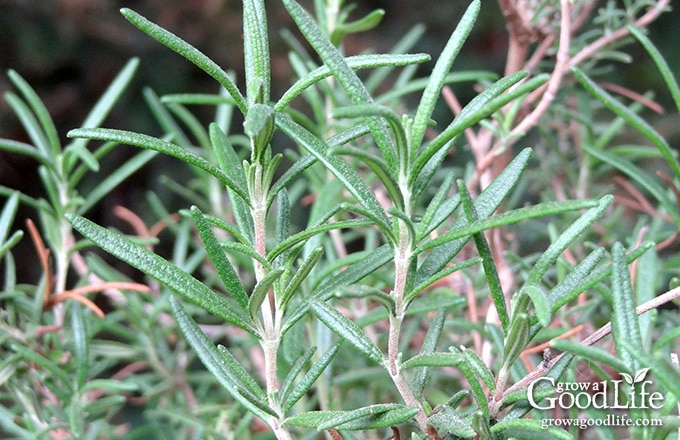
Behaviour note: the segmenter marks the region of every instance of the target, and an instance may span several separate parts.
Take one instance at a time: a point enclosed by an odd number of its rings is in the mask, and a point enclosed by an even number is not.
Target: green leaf
[[[131,81],[136,72],[140,62],[138,58],[131,58],[113,80],[88,114],[80,126],[80,128],[93,128],[98,127],[103,122],[119,99]],[[82,145],[83,149],[88,141],[87,139],[77,139],[68,147]]]
[[[530,334],[529,319],[527,313],[514,313],[512,322],[509,329],[504,348],[503,364],[507,369],[527,346],[530,341]]]
[[[204,245],[206,253],[214,266],[227,291],[236,301],[244,311],[248,309],[249,300],[244,288],[233,267],[227,258],[224,252],[204,215],[196,206],[192,206],[190,212],[200,238]]]
[[[401,369],[407,369],[419,367],[444,367],[446,366],[455,367],[465,360],[459,353],[433,352],[434,353],[423,353],[416,355],[409,359],[401,365]]]
[[[582,147],[584,151],[602,161],[611,165],[621,171],[634,180],[660,202],[677,226],[680,227],[680,213],[677,202],[673,201],[667,194],[666,189],[656,179],[652,177],[641,168],[619,156],[610,152],[593,148],[589,145],[583,144]]]
[[[119,259],[127,263],[155,279],[183,298],[203,308],[214,315],[252,334],[257,335],[248,319],[225,298],[217,294],[188,273],[142,246],[122,236],[97,225],[82,217],[75,215],[68,215],[68,219],[75,229],[102,249]]]
[[[51,165],[49,159],[42,154],[40,150],[29,144],[10,139],[6,139],[0,138],[0,150],[4,150],[10,153],[15,153],[29,157],[44,165]]]
[[[462,350],[462,354],[467,365],[468,365],[478,378],[482,380],[492,395],[496,389],[496,381],[494,374],[475,351],[466,348]]]
[[[316,235],[336,229],[354,229],[359,227],[372,225],[373,221],[361,220],[346,220],[344,221],[338,221],[310,227],[298,233],[291,236],[277,245],[268,253],[267,258],[270,261],[274,260],[276,257],[311,238]]]
[[[524,290],[530,297],[534,306],[535,313],[538,319],[539,324],[546,327],[550,324],[552,314],[549,302],[546,293],[537,285],[532,285],[524,287]]]
[[[582,292],[587,289],[581,287],[582,283],[593,271],[604,255],[605,251],[603,248],[598,248],[592,252],[585,258],[559,283],[549,292],[547,296],[551,309],[551,313],[555,313],[560,308],[574,299]]]
[[[268,104],[270,99],[270,59],[268,37],[267,20],[264,0],[243,0],[243,30],[244,44],[245,72],[249,105],[248,112],[250,112],[253,104]]]
[[[83,203],[78,206],[77,212],[80,216],[84,214],[106,196],[111,193],[112,190],[129,177],[145,165],[158,154],[156,151],[143,151],[128,160],[109,174],[94,187],[86,197]]]
[[[284,333],[292,327],[298,320],[307,315],[312,301],[325,301],[332,297],[338,289],[356,282],[366,276],[374,272],[388,263],[393,260],[393,250],[387,245],[383,245],[366,256],[332,277],[326,279],[320,284],[309,298],[309,300],[298,305],[295,311],[293,311],[283,327],[282,333]]]
[[[194,64],[216,80],[225,88],[243,114],[245,114],[247,107],[244,99],[240,92],[227,73],[212,60],[193,46],[172,33],[153,23],[137,13],[127,8],[123,8],[120,13],[136,27],[185,58]]]
[[[285,426],[295,426],[309,428],[316,428],[320,425],[336,417],[340,416],[345,412],[341,411],[310,411],[297,414],[294,415],[285,419],[282,424]]]
[[[307,278],[314,267],[320,259],[323,253],[323,248],[319,247],[311,251],[305,259],[300,265],[290,281],[286,286],[281,297],[277,298],[278,306],[279,308],[284,309],[289,300],[290,300],[302,283]]]
[[[42,135],[37,138],[46,141],[44,147],[46,152],[50,152],[47,157],[56,157],[61,154],[61,145],[58,133],[53,121],[47,109],[33,88],[14,70],[8,70],[8,77],[21,93],[39,123],[39,128],[37,125],[33,128],[40,131]]]
[[[248,308],[251,318],[255,321],[259,308],[266,299],[269,291],[272,286],[285,270],[283,267],[277,267],[265,275],[256,285],[250,297]]]
[[[73,335],[73,341],[74,345],[73,349],[74,357],[76,364],[76,389],[81,391],[87,380],[91,364],[89,355],[86,324],[82,307],[80,303],[74,301],[71,305],[71,327]]]
[[[574,440],[573,435],[561,428],[550,427],[547,429],[542,428],[542,420],[532,419],[516,419],[512,420],[505,420],[498,423],[491,427],[492,434],[501,435],[505,438],[529,439],[542,440]]]
[[[336,26],[331,35],[331,42],[336,46],[340,44],[345,36],[349,34],[363,32],[372,29],[379,24],[385,14],[385,10],[379,9],[371,12],[360,19],[347,23],[343,21]]]
[[[378,178],[385,187],[391,199],[399,209],[403,209],[404,204],[402,195],[398,185],[391,171],[382,159],[369,151],[365,149],[351,146],[344,146],[340,147],[335,147],[330,150],[330,154],[346,155],[358,158],[364,162]]]
[[[266,395],[259,387],[253,378],[248,374],[224,348],[218,349],[186,312],[180,303],[175,297],[170,298],[173,313],[183,334],[196,353],[203,364],[226,390],[240,403],[256,415],[264,420],[269,420],[269,416],[277,416],[276,412],[265,403]]]
[[[613,355],[607,350],[593,346],[587,346],[580,343],[569,340],[561,339],[555,339],[550,342],[550,345],[558,350],[568,352],[589,360],[606,365],[618,372],[632,372],[626,364],[620,358]]]
[[[345,107],[340,107],[333,110],[332,117],[337,118],[370,117],[370,116],[382,118],[388,123],[393,135],[397,153],[397,159],[400,165],[399,175],[406,175],[409,162],[408,142],[402,120],[394,111],[386,107],[375,104],[364,104]],[[394,200],[401,200],[401,195],[400,197]]]
[[[394,55],[388,54],[371,54],[367,55],[358,55],[345,58],[347,65],[352,69],[363,69],[380,67],[385,66],[403,66],[421,63],[429,61],[430,56],[426,54],[398,54]],[[298,80],[283,95],[276,104],[274,108],[278,111],[282,111],[291,101],[306,89],[318,82],[332,75],[332,73],[328,66],[324,65],[317,68]]]
[[[491,215],[515,186],[526,166],[531,153],[531,149],[524,149],[476,199],[474,205],[480,219],[485,219]],[[469,239],[469,235],[456,240],[448,242],[432,251],[418,269],[414,284],[419,284],[444,268],[462,248]],[[452,228],[460,228],[469,224],[465,218],[459,218]]]
[[[613,311],[611,323],[612,327],[612,335],[617,354],[632,372],[639,370],[639,362],[631,356],[628,350],[623,347],[622,340],[637,348],[642,348],[642,343],[636,310],[636,305],[631,283],[625,252],[622,243],[616,242],[612,249],[612,289]]]
[[[5,202],[4,206],[0,215],[0,245],[4,244],[6,239],[10,232],[19,206],[19,190],[11,194]]]
[[[645,365],[651,367],[655,381],[661,385],[659,388],[666,390],[673,395],[676,401],[680,401],[680,390],[677,386],[680,381],[680,371],[676,365],[671,363],[665,358],[660,358],[660,356],[667,356],[667,354],[657,353],[654,355],[644,348],[623,340],[622,345],[640,365]]]
[[[13,93],[7,92],[5,95],[5,99],[12,109],[18,118],[32,143],[40,153],[41,162],[51,170],[56,173],[55,154],[47,138],[34,114],[31,111],[26,103]],[[31,152],[31,148],[23,148],[24,144],[8,141],[4,141],[5,146],[15,149],[19,148],[25,153]]]
[[[4,242],[0,242],[0,259],[4,257],[4,255],[20,241],[23,237],[24,233],[20,230],[13,233],[8,240]]]
[[[436,215],[445,204],[448,199],[449,203],[455,198],[448,196],[454,184],[454,177],[453,173],[449,173],[445,177],[434,196],[426,206],[425,212],[420,220],[417,231],[416,242],[419,242],[440,225],[445,219],[449,218],[451,214],[457,207],[458,203],[451,207],[450,211],[446,211],[444,215]]]
[[[460,371],[469,383],[472,393],[479,408],[487,419],[490,417],[489,408],[489,404],[485,389],[481,385],[478,377],[471,365],[467,362],[463,362],[458,365]],[[460,353],[460,350],[454,347],[448,349],[454,353]]]
[[[275,126],[275,113],[273,109],[267,105],[261,104],[253,104],[249,107],[244,124],[244,133],[250,137],[253,158],[252,163],[262,163],[266,151],[273,134]]]
[[[436,314],[430,323],[424,340],[419,351],[419,355],[434,354],[446,320],[447,310],[446,306],[438,309]],[[429,366],[418,367],[412,376],[411,387],[417,397],[422,397],[425,386],[429,380],[430,372]],[[403,363],[400,368],[405,368]]]
[[[478,95],[464,107],[460,114],[453,120],[451,124],[424,148],[418,154],[413,163],[413,168],[408,182],[411,186],[418,177],[421,171],[430,160],[434,156],[459,136],[466,129],[472,126],[501,108],[509,102],[538,87],[547,80],[547,76],[538,76],[531,79],[519,86],[504,94],[503,93],[526,77],[527,73],[522,70],[509,76],[502,78]]]
[[[277,126],[292,139],[298,143],[319,160],[339,180],[343,183],[348,190],[365,209],[369,212],[383,228],[390,229],[389,225],[389,221],[384,211],[371,190],[365,182],[352,167],[340,158],[327,154],[328,146],[321,140],[286,116],[282,114],[276,120]]]
[[[472,235],[482,261],[485,276],[490,289],[490,293],[504,333],[507,333],[509,318],[504,295],[500,280],[489,244],[482,232],[478,232]],[[470,224],[476,223],[479,219],[466,186],[462,179],[457,182],[458,191],[461,196],[464,212],[467,219]]]
[[[294,0],[283,0],[284,5],[304,36],[320,57],[333,73],[338,82],[345,90],[354,104],[365,104],[374,102],[363,83],[347,63],[342,55],[318,27],[312,17]],[[370,118],[367,122],[376,141],[389,167],[393,170],[396,162],[395,156],[384,122],[380,119]]]
[[[137,133],[122,130],[94,128],[92,129],[76,129],[69,131],[68,137],[80,137],[105,141],[111,141],[156,151],[172,156],[211,174],[245,200],[248,200],[247,196],[241,187],[219,168],[204,159],[177,145],[154,137]]]
[[[637,130],[656,146],[671,168],[676,177],[680,179],[680,164],[673,151],[664,137],[638,115],[618,101],[602,88],[593,81],[583,72],[579,68],[573,67],[572,72],[576,78],[586,90],[598,99],[611,111],[623,119],[631,126]]]
[[[440,432],[451,434],[460,438],[472,438],[477,435],[471,425],[456,412],[447,407],[444,410],[432,415],[428,418],[428,422]]]
[[[613,201],[613,196],[608,195],[600,198],[596,206],[591,208],[575,221],[558,237],[554,240],[533,266],[524,285],[538,285],[547,271],[552,267],[559,256],[572,244],[606,211]]]
[[[481,262],[482,261],[481,257],[476,257],[458,264],[452,265],[436,273],[431,277],[412,288],[404,297],[404,302],[409,303],[421,292],[431,285],[453,273],[472,266]]]
[[[680,88],[672,70],[662,55],[649,38],[645,34],[643,30],[632,25],[628,25],[627,28],[635,38],[637,38],[652,58],[657,66],[668,88],[677,108],[678,112],[680,112]],[[680,175],[675,174],[678,179]]]
[[[430,120],[436,103],[440,95],[444,80],[460,50],[472,29],[475,22],[481,6],[480,0],[475,0],[469,5],[441,53],[432,71],[426,88],[422,96],[416,112],[411,133],[410,145],[412,145],[412,153],[414,154],[418,149],[424,137],[425,132]],[[408,162],[412,162],[416,157],[411,157]]]
[[[316,381],[326,369],[334,358],[340,346],[339,343],[330,347],[312,366],[300,381],[300,382],[291,389],[290,393],[282,393],[281,397],[283,402],[283,409],[284,413],[289,411],[311,388]]]
[[[405,422],[417,414],[418,409],[398,404],[377,404],[360,408],[350,411],[343,411],[340,414],[321,423],[317,427],[318,430],[338,429],[343,430],[357,430],[376,429],[390,426]]]
[[[335,309],[320,301],[313,299],[310,303],[310,307],[315,316],[334,332],[341,337],[371,360],[379,365],[383,365],[384,357],[382,353],[378,348],[357,325]]]
[[[284,407],[290,393],[294,386],[294,384],[302,372],[306,364],[310,361],[317,350],[317,346],[313,346],[302,352],[301,344],[297,344],[300,339],[296,337],[284,339],[282,343],[284,353],[283,358],[290,362],[294,362],[286,374],[285,378],[280,388],[279,393],[280,401],[284,403]],[[288,409],[284,409],[284,413],[288,413]],[[298,345],[292,349],[291,345]],[[293,342],[289,344],[291,338]]]

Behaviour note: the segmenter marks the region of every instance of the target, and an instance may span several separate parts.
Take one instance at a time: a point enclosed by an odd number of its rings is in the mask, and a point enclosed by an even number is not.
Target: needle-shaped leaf
[[[455,367],[465,360],[460,354],[455,353],[437,352],[432,353],[421,353],[409,359],[401,365],[401,369],[407,369],[419,367],[446,367],[444,366]]]
[[[668,214],[672,217],[676,225],[680,228],[680,213],[677,202],[673,201],[667,194],[665,187],[661,185],[659,181],[652,177],[640,167],[618,155],[604,150],[596,149],[584,143],[583,148],[584,151],[602,161],[611,165],[624,173],[639,184],[643,188],[649,192],[666,210]]]
[[[10,231],[19,206],[19,191],[12,193],[5,202],[5,203],[0,214],[0,245],[4,243]]]
[[[355,262],[344,270],[337,274],[324,280],[316,289],[307,302],[298,305],[283,326],[282,334],[292,327],[295,323],[308,314],[309,309],[312,301],[325,301],[332,297],[337,290],[345,286],[353,284],[387,264],[393,259],[393,250],[387,245],[383,245],[366,256]]]
[[[480,220],[484,220],[492,214],[507,196],[517,183],[527,164],[531,153],[531,149],[524,149],[475,200],[474,205]],[[419,284],[445,267],[462,248],[471,236],[467,235],[439,246],[427,257],[419,267],[416,275],[415,284]],[[465,218],[461,218],[454,224],[453,228],[460,228],[469,224]]]
[[[627,28],[635,38],[637,38],[652,58],[657,66],[670,92],[679,113],[680,113],[680,87],[668,63],[643,30],[632,25],[628,25]],[[680,176],[675,176],[679,178]]]
[[[248,308],[251,318],[255,321],[259,309],[262,304],[267,298],[268,294],[274,283],[282,274],[286,270],[282,267],[277,267],[266,274],[256,285],[249,299]]]
[[[293,248],[301,243],[305,242],[310,238],[316,235],[336,229],[355,228],[372,225],[373,222],[365,220],[347,220],[343,221],[340,221],[328,223],[310,227],[302,231],[287,238],[272,249],[266,257],[271,261],[286,251]]]
[[[547,81],[548,77],[541,75],[535,77],[505,93],[509,89],[527,76],[527,72],[520,71],[499,80],[478,95],[464,107],[460,114],[452,121],[450,125],[420,151],[414,160],[409,182],[412,185],[419,176],[420,172],[432,158],[444,148],[450,145],[463,131],[489,116],[510,102],[535,89]]]
[[[423,356],[436,354],[436,348],[446,320],[447,310],[446,306],[439,309],[430,323],[424,340],[417,356]],[[430,378],[430,369],[431,365],[424,365],[417,368],[412,375],[411,386],[416,397],[422,397],[424,389]],[[402,369],[407,368],[404,364],[414,359],[411,358],[401,365]],[[457,356],[458,354],[453,354]]]
[[[76,369],[76,384],[77,390],[81,391],[85,384],[89,375],[90,367],[89,347],[88,347],[86,322],[84,318],[84,313],[80,303],[75,301],[71,306],[71,329],[73,333],[73,352],[75,360],[77,364]]]
[[[368,55],[358,55],[345,58],[346,63],[350,68],[355,70],[388,66],[403,66],[422,63],[429,61],[430,56],[426,54],[400,54],[394,55],[374,54]],[[324,65],[317,68],[298,80],[284,94],[275,105],[275,109],[279,111],[283,110],[292,100],[305,90],[314,84],[332,75],[332,73],[328,66]]]
[[[513,313],[513,317],[505,342],[503,358],[503,365],[506,369],[510,367],[511,363],[517,358],[526,347],[530,340],[530,336],[529,319],[527,313]]]
[[[41,162],[53,171],[55,170],[55,154],[51,147],[49,142],[38,121],[26,103],[20,97],[8,91],[5,95],[5,99],[10,106],[21,123],[36,150],[40,152]],[[23,148],[23,144],[10,141],[5,141],[6,146],[13,149],[20,149],[28,153],[33,150],[29,148]]]
[[[284,413],[288,411],[308,392],[319,377],[326,369],[335,356],[340,346],[339,343],[330,347],[312,366],[299,382],[290,391],[290,393],[282,394],[283,406]]]
[[[561,427],[548,427],[548,430],[542,425],[543,421],[534,419],[511,419],[507,418],[491,427],[491,432],[495,435],[502,436],[502,438],[518,438],[542,440],[574,440],[574,436],[570,432],[565,430]]]
[[[413,149],[413,155],[417,151],[422,141],[436,103],[439,97],[445,78],[449,71],[462,46],[470,33],[475,22],[481,6],[480,0],[475,0],[469,5],[441,53],[437,61],[429,78],[428,84],[424,91],[417,109],[412,128],[410,143]],[[416,157],[410,157],[409,162],[413,161]]]
[[[507,332],[509,319],[505,298],[491,249],[483,233],[479,232],[473,234],[473,239],[482,260],[482,264],[487,282],[494,305],[504,332]],[[466,186],[461,179],[457,183],[459,193],[461,197],[464,212],[467,219],[470,224],[475,224],[479,219]]]
[[[363,161],[378,178],[385,187],[391,199],[396,205],[402,209],[404,205],[403,201],[403,197],[399,189],[397,182],[385,162],[379,157],[365,149],[351,146],[333,147],[330,152],[331,154],[344,155],[355,157]]]
[[[379,349],[357,325],[335,309],[323,302],[315,300],[310,301],[310,307],[315,316],[321,321],[330,329],[345,340],[350,344],[375,363],[382,365],[385,358]]]
[[[254,103],[268,104],[270,97],[270,62],[267,22],[264,0],[243,0],[243,27],[244,47],[245,69],[247,89],[247,96],[249,103],[249,110]]]
[[[183,333],[203,364],[226,390],[240,403],[264,420],[268,420],[270,416],[278,416],[266,403],[266,394],[259,387],[256,382],[234,358],[229,354],[226,348],[218,349],[199,327],[194,320],[190,317],[176,298],[171,297],[171,304],[173,313]]]
[[[565,351],[589,360],[606,365],[618,372],[624,372],[631,371],[626,363],[621,360],[621,358],[613,355],[607,350],[603,348],[592,346],[587,346],[581,343],[569,340],[561,339],[558,339],[551,341],[550,345],[560,351]]]
[[[283,0],[283,4],[296,23],[300,31],[334,75],[338,82],[346,91],[353,103],[358,104],[367,104],[373,101],[365,86],[345,60],[343,56],[316,24],[313,18],[294,0]],[[392,146],[384,122],[380,119],[370,118],[367,122],[376,141],[388,165],[393,170],[396,163],[394,150]]]
[[[320,139],[285,115],[281,114],[276,117],[276,123],[280,129],[314,156],[337,178],[366,210],[371,213],[372,217],[383,228],[390,229],[389,222],[385,213],[374,194],[358,173],[339,157],[328,154],[328,146]]]
[[[617,241],[612,248],[612,298],[613,302],[612,325],[612,335],[618,356],[624,361],[631,372],[638,371],[640,364],[622,344],[622,340],[637,348],[642,347],[642,343],[636,310],[636,304],[631,283],[628,265],[623,245]]]
[[[317,430],[337,429],[354,430],[376,429],[395,425],[407,421],[417,413],[418,409],[398,404],[376,404],[350,411],[343,412],[337,416],[318,425]]]
[[[86,197],[82,204],[79,205],[77,212],[79,215],[83,215],[103,198],[107,196],[116,187],[145,165],[158,154],[156,151],[148,150],[150,151],[143,151],[128,160],[108,175],[96,185]]]
[[[127,8],[123,8],[120,13],[135,26],[162,44],[176,52],[194,64],[216,80],[225,88],[243,114],[246,113],[247,107],[244,98],[232,80],[226,72],[212,60],[193,46],[172,33],[153,23],[139,14]]]
[[[331,42],[335,45],[339,45],[347,34],[364,32],[373,28],[379,24],[385,14],[385,10],[379,9],[371,12],[365,16],[357,20],[350,22],[344,22],[344,20],[337,24],[331,35]]]
[[[613,200],[612,196],[607,195],[599,199],[596,206],[591,208],[575,221],[558,237],[554,240],[533,266],[525,282],[525,286],[534,285],[538,285],[545,274],[554,264],[558,257],[590,227],[605,211],[611,204]]]
[[[226,321],[255,335],[256,333],[248,319],[241,311],[223,297],[219,295],[188,273],[142,246],[118,234],[101,227],[82,217],[75,215],[69,215],[68,219],[75,229],[102,249],[160,282],[178,295]]]
[[[190,209],[192,219],[195,225],[209,259],[213,264],[228,293],[234,298],[244,311],[247,310],[249,299],[233,267],[227,258],[208,222],[202,212],[195,206]]]
[[[659,151],[667,162],[676,177],[680,179],[680,163],[675,153],[663,136],[637,114],[617,100],[610,94],[597,84],[578,68],[575,67],[571,69],[576,78],[586,90],[598,99],[611,111],[626,121],[632,127],[638,131],[656,146]]]
[[[432,415],[428,418],[428,422],[440,432],[444,432],[452,435],[458,438],[473,438],[477,435],[469,422],[451,408],[446,406],[442,411]]]
[[[222,170],[239,188],[241,192],[246,193],[247,184],[245,174],[239,157],[236,153],[229,139],[219,126],[215,123],[211,123],[209,127],[209,135],[213,151],[218,164]]]
[[[478,354],[474,350],[468,349],[464,349],[461,351],[466,363],[476,375],[485,385],[490,391],[492,395],[496,388],[496,383],[494,374]]]
[[[29,107],[31,111],[35,116],[40,124],[35,126],[35,129],[40,131],[44,137],[39,136],[46,141],[45,149],[52,152],[48,157],[55,157],[61,153],[61,145],[58,133],[53,121],[47,109],[33,88],[14,70],[8,70],[8,77],[21,93]]]
[[[286,286],[281,297],[277,299],[279,307],[283,309],[302,283],[308,276],[316,264],[320,259],[323,253],[323,248],[319,247],[319,248],[314,249],[300,265],[290,281]]]
[[[140,62],[138,58],[131,58],[116,76],[99,99],[80,126],[82,128],[93,128],[97,127],[102,123],[131,81],[138,67]],[[72,145],[76,146],[82,144],[83,149],[89,140],[82,138],[73,141]]]
[[[160,152],[171,156],[183,161],[200,169],[215,177],[245,200],[247,200],[247,196],[239,185],[220,169],[203,158],[175,144],[155,137],[127,131],[114,129],[92,128],[94,129],[76,129],[69,131],[68,137],[80,137],[105,141],[110,141],[139,147]]]

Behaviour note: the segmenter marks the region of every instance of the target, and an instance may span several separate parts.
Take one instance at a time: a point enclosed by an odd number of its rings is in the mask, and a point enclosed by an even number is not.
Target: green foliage
[[[264,0],[243,0],[244,85],[197,48],[130,9],[120,11],[135,27],[191,62],[216,81],[217,94],[143,95],[164,133],[159,137],[100,126],[128,83],[139,61],[130,60],[80,127],[68,132],[71,143],[64,147],[46,109],[30,85],[12,70],[8,76],[20,95],[5,94],[32,144],[0,139],[0,149],[37,160],[46,199],[35,199],[10,188],[0,188],[7,201],[0,215],[0,257],[5,264],[0,335],[1,432],[20,438],[66,435],[76,438],[115,438],[112,428],[129,410],[134,392],[144,398],[142,418],[124,427],[131,439],[154,433],[175,438],[314,438],[318,430],[336,438],[373,438],[392,434],[394,438],[576,438],[579,430],[543,426],[554,415],[535,404],[548,401],[554,387],[532,387],[540,378],[575,383],[580,359],[589,362],[598,380],[615,383],[615,373],[640,380],[649,370],[667,391],[661,407],[631,407],[627,413],[636,419],[669,417],[680,397],[672,388],[679,378],[667,360],[676,348],[678,318],[655,309],[679,296],[677,287],[656,298],[655,272],[672,273],[653,250],[655,240],[680,224],[677,200],[680,169],[670,143],[639,115],[639,105],[623,105],[594,80],[588,65],[571,69],[573,76],[590,95],[573,90],[579,110],[599,101],[617,117],[603,129],[582,115],[561,108],[543,117],[575,125],[582,138],[582,164],[564,164],[566,175],[576,174],[580,187],[615,169],[647,191],[671,221],[643,217],[633,231],[619,231],[615,197],[592,190],[592,196],[566,199],[546,191],[532,194],[526,181],[537,175],[557,188],[560,183],[539,168],[554,159],[511,146],[526,133],[516,133],[523,103],[553,86],[556,75],[519,71],[501,78],[490,72],[450,72],[481,11],[482,1],[471,1],[426,78],[415,78],[416,67],[431,60],[427,54],[407,54],[421,31],[409,32],[391,54],[346,56],[342,44],[346,36],[374,28],[386,13],[380,9],[354,21],[341,0],[314,1],[316,18],[294,0],[281,0],[306,44],[287,33],[291,64],[298,77],[277,100],[273,95],[267,12]],[[108,192],[160,153],[175,159],[194,175],[187,188],[169,178],[168,186],[189,200],[188,207],[173,217],[154,193],[148,196],[153,216],[166,223],[173,244],[169,255],[155,248],[159,241],[134,214],[126,214],[138,236],[128,236],[85,218]],[[43,274],[35,285],[18,284],[13,249],[25,234],[12,225],[22,202],[36,210],[55,264],[53,272],[40,232],[28,223]],[[635,163],[636,148],[627,157],[607,147],[626,123],[650,142],[671,171],[666,188]],[[448,85],[475,80],[480,90],[449,122],[431,133],[440,96]],[[638,27],[628,27],[616,10],[598,16],[603,26],[628,29],[653,57],[680,111],[678,85],[660,53]],[[120,143],[143,149],[82,194],[79,185],[86,172],[96,172],[103,157]],[[398,92],[378,92],[378,83],[398,71],[395,89],[422,93],[414,109],[407,109]],[[131,276],[84,249],[93,246],[140,271]],[[215,120],[205,127],[186,105],[216,106]],[[113,304],[106,315],[85,293],[104,291]],[[458,159],[463,138],[468,140],[476,162],[461,166]],[[667,431],[638,426],[631,431],[638,438],[660,438]],[[579,342],[568,331],[579,325],[600,329]],[[507,238],[528,232],[537,238],[534,248]],[[536,355],[536,345],[563,350],[558,357]],[[551,1],[534,18],[559,17]],[[488,135],[488,156],[478,157],[477,144]],[[642,10],[635,1],[624,10],[633,19]],[[243,121],[242,131],[231,133],[233,114]],[[587,408],[589,418],[601,417],[607,408]],[[614,348],[596,346],[611,333]],[[648,227],[654,230],[652,240],[637,239]],[[636,380],[628,383],[635,393],[644,389]],[[497,157],[500,168],[481,166]]]

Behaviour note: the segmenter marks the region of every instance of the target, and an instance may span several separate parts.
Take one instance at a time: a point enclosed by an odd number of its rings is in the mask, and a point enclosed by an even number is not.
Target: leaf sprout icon
[[[650,369],[650,367],[646,368],[644,368],[636,372],[634,378],[630,375],[626,373],[621,373],[621,375],[624,379],[631,387],[632,388],[636,383],[641,382],[643,381],[647,374]]]

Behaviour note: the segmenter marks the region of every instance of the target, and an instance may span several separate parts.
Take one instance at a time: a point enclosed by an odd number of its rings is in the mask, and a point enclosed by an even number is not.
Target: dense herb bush
[[[600,60],[626,58],[622,46],[629,35],[642,44],[655,62],[680,112],[680,92],[674,76],[643,29],[668,7],[668,2],[635,1],[594,11],[591,2],[544,1],[530,11],[510,1],[498,1],[508,20],[511,41],[506,75],[451,69],[483,5],[472,0],[437,59],[409,52],[423,32],[419,27],[405,34],[391,54],[344,54],[342,41],[349,34],[372,29],[385,14],[381,9],[353,22],[341,1],[315,0],[312,15],[294,0],[282,0],[298,31],[284,31],[296,80],[280,97],[272,96],[272,72],[265,1],[243,0],[245,78],[240,81],[193,46],[128,8],[120,12],[136,27],[203,70],[217,82],[215,95],[184,93],[158,97],[148,88],[143,96],[165,134],[161,137],[100,127],[142,60],[130,60],[65,147],[40,98],[16,71],[8,74],[19,93],[5,96],[27,131],[31,144],[3,139],[0,148],[37,160],[45,196],[38,199],[9,188],[0,188],[7,200],[0,216],[0,255],[4,262],[0,424],[3,433],[15,438],[386,438],[579,438],[579,426],[546,426],[546,420],[605,419],[611,407],[547,408],[560,383],[607,383],[629,396],[655,391],[662,405],[628,405],[622,414],[634,420],[660,420],[664,425],[630,427],[630,438],[666,438],[677,430],[678,374],[670,365],[678,340],[674,257],[660,259],[659,252],[673,253],[680,223],[680,167],[670,143],[639,116],[644,96],[625,105],[599,84]],[[140,214],[118,206],[115,212],[135,232],[129,236],[88,220],[88,213],[109,191],[160,153],[180,160],[193,177],[186,187],[169,178],[165,184],[188,200],[185,208],[172,214],[157,195],[148,193],[149,214],[159,222],[148,227]],[[37,286],[18,281],[12,249],[24,236],[11,225],[21,202],[34,209],[40,227],[27,223],[43,275]],[[91,189],[80,184],[120,143],[143,149]],[[479,94],[461,106],[451,86],[472,83]],[[215,120],[206,127],[190,111],[194,105],[215,107]],[[451,122],[432,121],[441,94],[455,115]],[[648,141],[646,145],[617,145],[628,126]],[[616,426],[589,427],[594,438],[615,438]],[[614,173],[629,197],[612,197],[608,177]],[[111,304],[106,313],[85,295],[99,291]],[[140,271],[126,272],[94,249],[100,249]],[[656,177],[637,164],[643,158],[665,169]],[[417,77],[418,65],[433,61],[427,77]],[[158,244],[170,241],[170,253],[154,252]],[[405,97],[416,95],[416,108],[405,108]],[[233,132],[233,119],[244,119],[242,130]],[[535,139],[535,149],[520,146]]]

